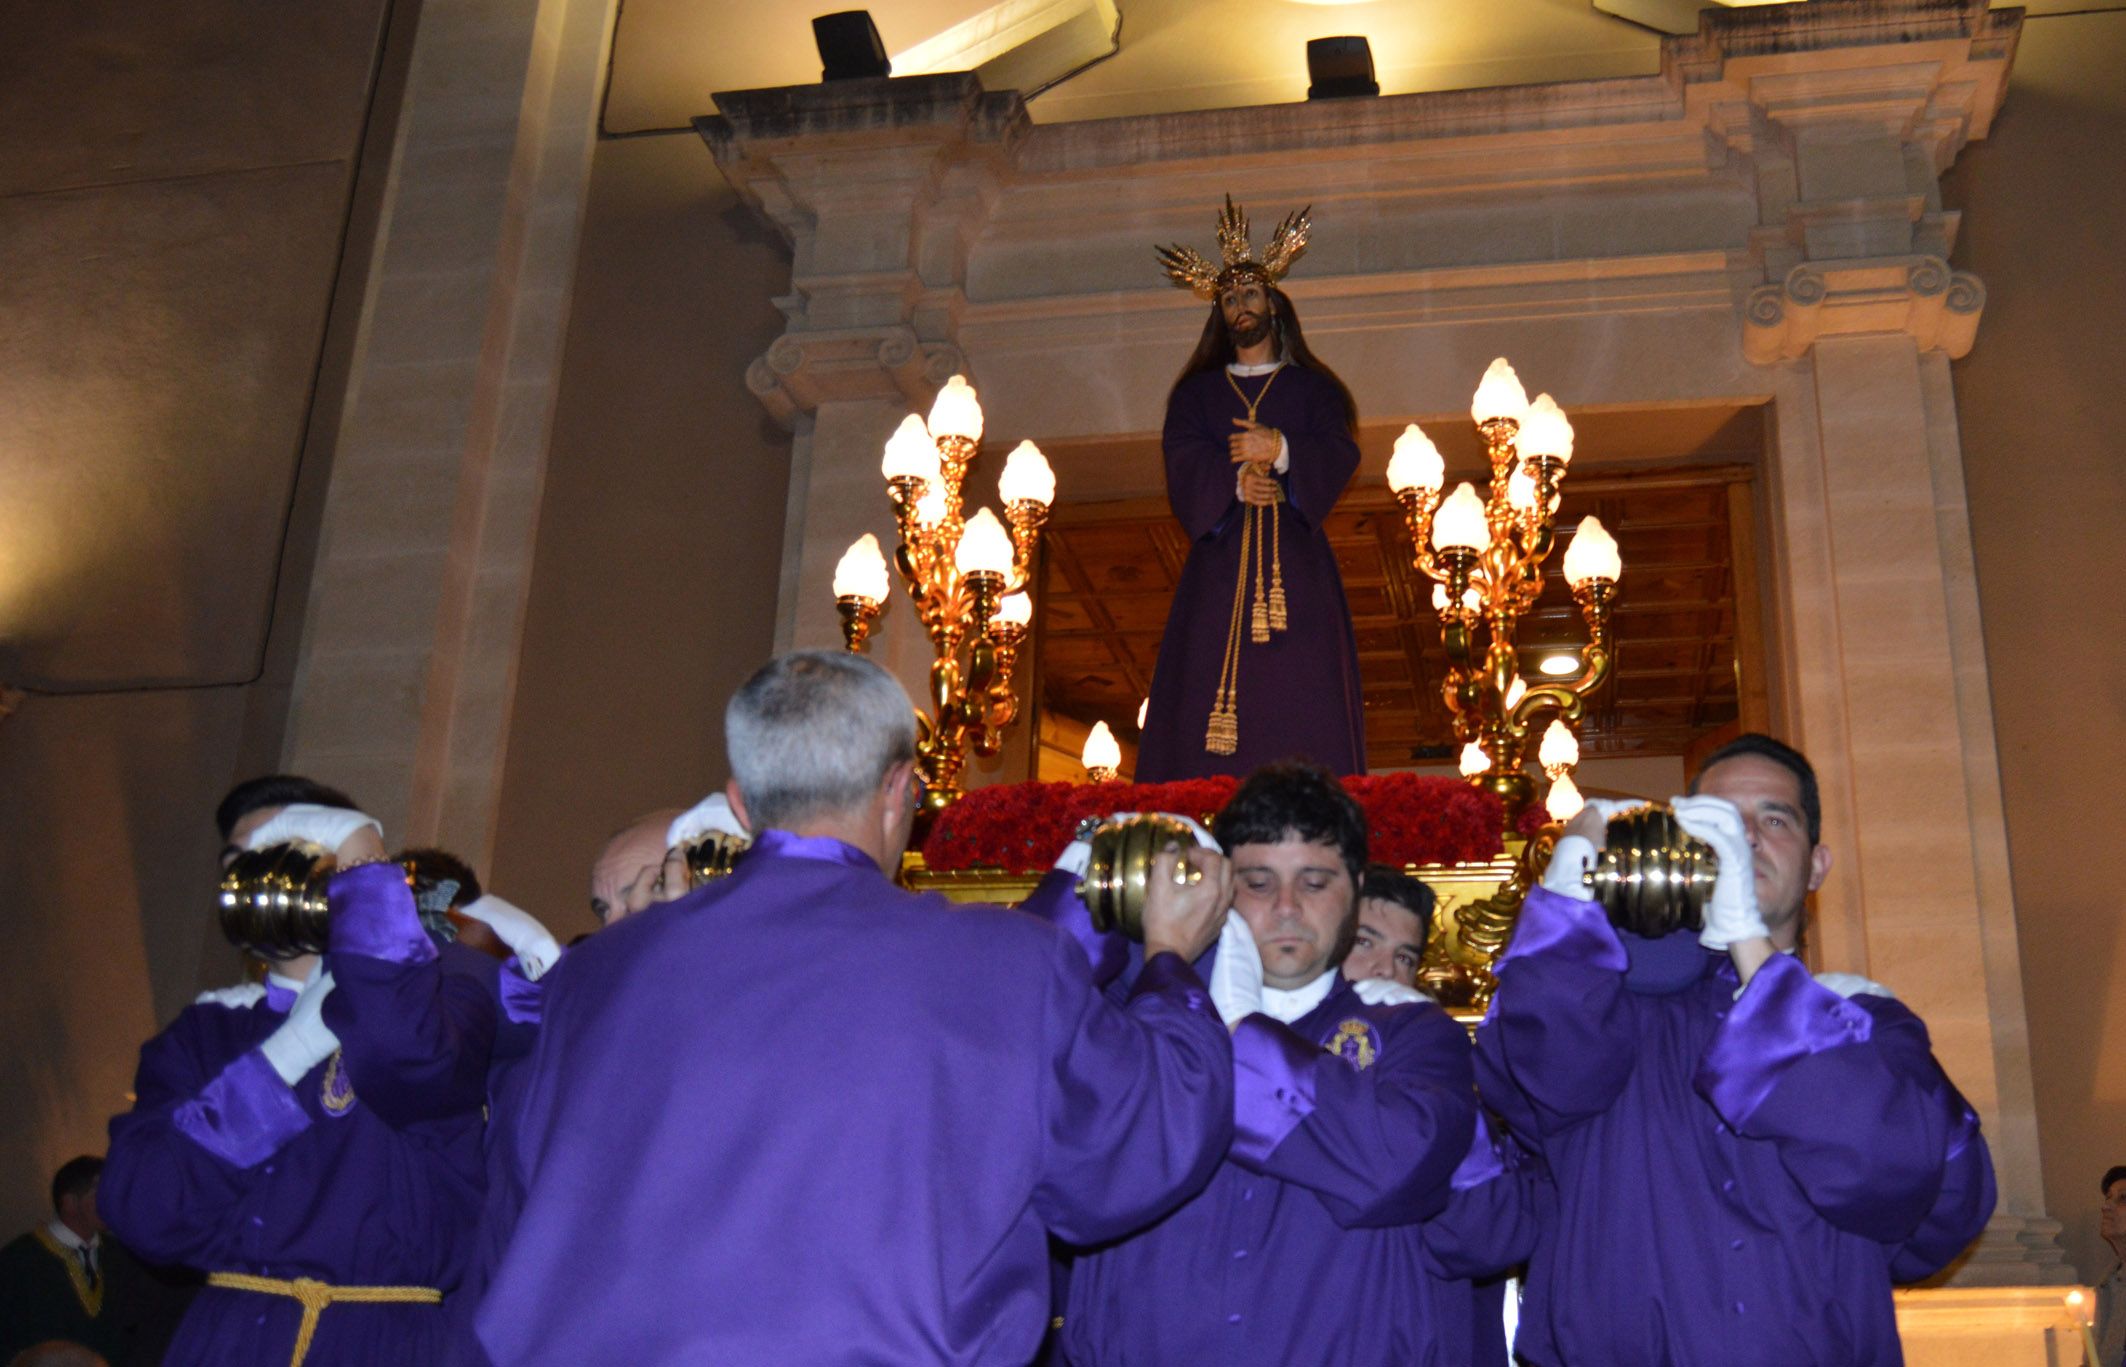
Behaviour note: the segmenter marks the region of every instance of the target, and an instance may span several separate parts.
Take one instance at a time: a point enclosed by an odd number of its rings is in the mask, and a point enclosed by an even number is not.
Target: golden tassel
[[[1263,564],[1265,557],[1261,548],[1261,537],[1264,530],[1264,521],[1257,508],[1250,506],[1246,511],[1244,542],[1254,551],[1254,595],[1251,615],[1250,638],[1253,643],[1261,644],[1270,641],[1271,621],[1268,598],[1264,588]]]
[[[1252,549],[1255,510],[1250,508],[1243,528],[1242,553],[1230,617],[1227,641],[1214,700],[1206,729],[1205,750],[1211,754],[1230,755],[1237,751],[1237,680],[1241,625],[1248,586],[1248,563]]]
[[[1269,535],[1272,569],[1271,586],[1268,598],[1268,626],[1272,631],[1286,631],[1288,619],[1286,595],[1281,573],[1281,520],[1279,504],[1272,504],[1270,512]]]

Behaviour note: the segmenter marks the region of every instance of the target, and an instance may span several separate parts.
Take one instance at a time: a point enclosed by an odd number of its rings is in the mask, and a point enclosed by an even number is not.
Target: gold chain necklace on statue
[[[1225,653],[1204,744],[1208,753],[1228,755],[1236,752],[1238,738],[1237,695],[1240,630],[1253,560],[1254,600],[1250,617],[1249,639],[1255,643],[1268,643],[1273,632],[1287,628],[1287,606],[1281,571],[1280,518],[1281,494],[1269,507],[1268,517],[1259,516],[1262,510],[1251,504],[1245,507],[1239,564]],[[1284,367],[1279,364],[1251,401],[1230,369],[1223,373],[1247,412],[1247,421],[1254,424],[1259,407]],[[1264,587],[1264,560],[1270,563],[1269,588]]]

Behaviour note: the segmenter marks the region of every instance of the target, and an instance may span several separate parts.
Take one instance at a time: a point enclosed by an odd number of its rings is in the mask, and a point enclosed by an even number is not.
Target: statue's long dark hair
[[[1291,299],[1280,289],[1272,286],[1268,289],[1274,333],[1279,343],[1279,355],[1289,362],[1305,367],[1325,377],[1336,389],[1348,427],[1355,436],[1358,410],[1350,390],[1335,372],[1317,357],[1307,345]],[[1191,377],[1204,371],[1221,370],[1237,358],[1237,350],[1219,305],[1214,301],[1197,346],[1175,382],[1169,398]]]

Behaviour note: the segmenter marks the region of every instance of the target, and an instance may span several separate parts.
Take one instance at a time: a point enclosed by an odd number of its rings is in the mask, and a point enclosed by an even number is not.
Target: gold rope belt
[[[433,1288],[413,1286],[338,1286],[308,1278],[280,1279],[243,1273],[213,1272],[205,1279],[209,1286],[289,1297],[299,1302],[303,1310],[289,1367],[300,1367],[309,1352],[321,1313],[333,1303],[399,1303],[441,1305],[443,1293]]]

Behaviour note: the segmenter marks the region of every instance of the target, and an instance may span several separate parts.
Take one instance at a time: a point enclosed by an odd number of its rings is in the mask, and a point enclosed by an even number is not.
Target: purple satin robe
[[[1256,418],[1284,434],[1290,453],[1278,543],[1288,607],[1288,628],[1261,645],[1249,640],[1245,608],[1239,659],[1238,747],[1234,755],[1211,755],[1203,745],[1225,651],[1243,543],[1244,513],[1227,442],[1247,410],[1222,370],[1199,373],[1180,384],[1168,407],[1163,436],[1169,502],[1192,544],[1160,645],[1135,775],[1140,783],[1249,772],[1265,763],[1297,756],[1317,762],[1339,775],[1365,773],[1366,759],[1355,636],[1336,561],[1321,527],[1356,470],[1359,456],[1333,384],[1319,373],[1291,363],[1278,370]],[[1264,384],[1260,376],[1235,378],[1252,399]]]
[[[1882,996],[1844,998],[1815,982],[1796,958],[1776,955],[1742,992],[1728,956],[1706,953],[1686,980],[1634,991],[1625,980],[1639,966],[1597,906],[1537,889],[1498,968],[1499,988],[1477,1039],[1479,1085],[1486,1101],[1545,1159],[1558,1187],[1558,1213],[1537,1241],[1517,1350],[1540,1367],[1711,1363],[1745,1367],[1885,1367],[1902,1362],[1891,1296],[1892,1278],[1915,1278],[1943,1266],[1981,1231],[1995,1203],[1990,1159],[1974,1113],[1934,1062],[1925,1026],[1903,1005]]]
[[[1340,981],[1323,1003],[1288,1027],[1259,1014],[1235,1031],[1236,1127],[1232,1149],[1206,1189],[1157,1224],[1115,1245],[1081,1252],[1073,1266],[1063,1345],[1074,1367],[1136,1363],[1335,1367],[1467,1367],[1472,1314],[1468,1284],[1442,1277],[1424,1250],[1424,1221],[1444,1210],[1455,1171],[1470,1147],[1476,1111],[1467,1040],[1461,1027],[1430,1003],[1370,1008]]]
[[[427,941],[397,866],[370,864],[332,880],[332,944],[325,959],[336,980],[324,1014],[341,1043],[339,1072],[354,1097],[342,1111],[325,1105],[329,1061],[289,1088],[256,1048],[283,1020],[294,995],[277,989],[252,1007],[191,1006],[141,1051],[133,1110],[112,1120],[108,1160],[98,1192],[99,1212],[129,1246],[153,1262],[336,1284],[422,1286],[449,1292],[456,1285],[481,1202],[481,1092],[493,1019],[495,962],[471,950]],[[295,1340],[301,1308],[289,1297],[205,1287],[193,1300],[166,1361],[172,1364],[286,1363]],[[307,1367],[441,1361],[445,1312],[429,1305],[353,1304],[328,1307],[319,1320]]]
[[[1168,956],[1157,960],[1119,1010],[1094,990],[1082,954],[1052,927],[1020,913],[902,892],[850,846],[767,831],[730,876],[607,929],[575,948],[551,974],[516,1131],[505,1143],[526,1196],[475,1324],[481,1347],[495,1363],[908,1363],[1024,1365],[1048,1321],[1047,1232],[1096,1243],[1144,1225],[1202,1186],[1232,1136],[1232,1055],[1224,1030],[1192,970]]]

